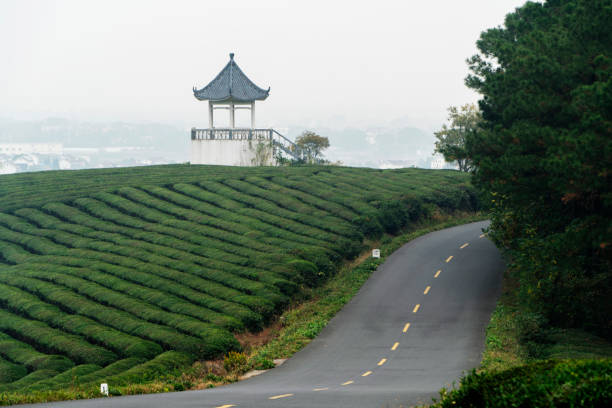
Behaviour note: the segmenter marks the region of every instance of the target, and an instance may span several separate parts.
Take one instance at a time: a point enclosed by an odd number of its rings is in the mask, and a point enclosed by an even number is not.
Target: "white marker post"
[[[100,390],[101,394],[108,396],[109,394],[108,384],[106,383],[102,383],[100,386]]]
[[[372,257],[375,258],[380,258],[380,249],[373,249],[372,252]]]

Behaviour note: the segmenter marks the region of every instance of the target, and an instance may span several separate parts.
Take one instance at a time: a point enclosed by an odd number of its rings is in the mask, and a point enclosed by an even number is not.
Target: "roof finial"
[[[230,53],[229,55],[231,60],[235,59],[234,58],[234,53]]]

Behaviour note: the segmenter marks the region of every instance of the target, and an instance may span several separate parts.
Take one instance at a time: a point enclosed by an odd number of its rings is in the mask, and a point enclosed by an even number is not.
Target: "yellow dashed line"
[[[434,278],[436,278],[440,275],[441,271],[442,270],[439,270],[435,273]]]
[[[312,390],[316,392],[321,391],[327,390],[330,388],[328,387],[323,387],[319,388],[315,388]]]
[[[451,256],[450,256],[446,259],[446,263],[450,262],[453,258],[452,254]]]
[[[421,304],[418,304],[414,307],[413,312],[413,313],[417,313],[418,309],[419,311],[420,305]]]
[[[347,381],[341,384],[342,385],[344,386],[349,385],[354,383],[354,381],[352,380],[348,380],[350,381]]]
[[[469,243],[465,243],[459,248],[462,249],[463,249],[469,245]]]
[[[485,237],[485,234],[482,234],[478,237],[481,238]]]
[[[408,330],[410,326],[410,323],[406,323],[403,329],[403,333],[406,333]]]
[[[424,291],[424,295],[427,295],[431,288],[431,286],[427,286],[425,290]]]
[[[275,396],[269,397],[270,400],[273,400],[283,398],[289,397],[295,395],[291,393],[288,394],[277,395]]]
[[[230,408],[236,406],[232,404],[225,404],[227,405],[222,405],[215,408]]]
[[[382,366],[387,360],[386,358],[382,358],[377,364],[378,366]]]
[[[370,376],[368,375],[372,374],[372,371],[367,371],[363,373],[362,376],[363,377]]]
[[[393,346],[391,348],[392,351],[396,350],[399,345],[399,342],[395,342]]]

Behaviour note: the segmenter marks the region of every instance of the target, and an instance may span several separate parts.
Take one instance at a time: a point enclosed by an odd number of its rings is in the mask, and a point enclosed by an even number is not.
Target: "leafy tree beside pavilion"
[[[308,163],[316,163],[322,161],[322,152],[330,146],[328,138],[319,135],[312,131],[305,130],[301,135],[297,137],[295,143],[304,153]]]
[[[448,110],[449,112],[449,127],[445,123],[441,130],[434,133],[437,139],[435,143],[435,148],[434,153],[442,153],[446,162],[457,162],[460,171],[467,172],[472,169],[472,162],[469,157],[465,145],[468,136],[478,131],[482,117],[477,107],[473,104],[466,104],[460,107],[451,106]]]

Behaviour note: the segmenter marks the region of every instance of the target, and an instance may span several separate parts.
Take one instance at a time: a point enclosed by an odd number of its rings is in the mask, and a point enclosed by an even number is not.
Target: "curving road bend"
[[[175,407],[385,407],[403,407],[431,402],[441,388],[457,380],[463,372],[479,365],[484,343],[486,326],[500,291],[501,279],[505,265],[498,250],[481,232],[487,222],[479,222],[434,232],[411,241],[387,258],[356,295],[330,322],[317,338],[283,365],[256,377],[234,384],[207,390],[65,402],[40,405],[46,407],[128,407],[132,408]]]

